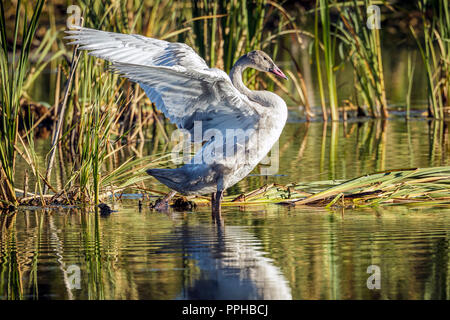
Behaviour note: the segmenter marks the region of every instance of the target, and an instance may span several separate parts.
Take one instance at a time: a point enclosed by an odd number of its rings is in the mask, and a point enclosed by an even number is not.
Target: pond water
[[[223,221],[213,221],[208,208],[198,208],[191,212],[158,213],[150,210],[146,202],[140,209],[136,200],[129,199],[119,203],[110,203],[116,211],[107,216],[75,208],[56,208],[18,211],[14,214],[0,215],[0,299],[277,299],[448,299],[450,295],[449,271],[450,205],[420,206],[386,206],[375,208],[336,210],[285,207],[273,204],[243,207],[223,207]],[[285,129],[279,143],[279,174],[271,177],[258,176],[258,170],[227,192],[234,194],[259,187],[265,183],[346,179],[387,169],[449,165],[449,145],[445,123],[432,121],[406,121],[400,119],[387,121],[365,121],[333,124],[290,122]],[[374,270],[379,272],[379,288],[367,288]],[[48,150],[48,140],[39,140],[36,150]],[[155,146],[149,144],[144,146],[144,153],[151,153]],[[153,187],[166,190],[152,180]],[[366,272],[371,265],[372,273]]]

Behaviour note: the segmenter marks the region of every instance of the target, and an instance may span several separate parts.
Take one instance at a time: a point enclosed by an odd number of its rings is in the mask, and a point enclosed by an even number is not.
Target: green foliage
[[[340,16],[340,20],[337,25],[340,40],[341,40],[339,53],[344,61],[348,58],[355,72],[356,81],[365,103],[369,108],[373,117],[387,117],[388,115],[383,72],[383,68],[381,60],[380,34],[378,28],[370,29],[366,26],[367,18],[365,14],[370,6],[373,5],[373,1],[368,0],[362,1],[355,1],[336,7]]]
[[[326,104],[326,97],[322,77],[322,67],[325,71],[326,77],[326,87],[328,95],[328,103],[331,115],[331,119],[334,121],[339,121],[338,106],[338,102],[335,71],[336,65],[335,59],[336,41],[335,32],[332,31],[332,26],[330,14],[330,6],[328,0],[316,0],[315,21],[315,61],[317,68],[317,73],[319,84],[319,90],[321,101],[324,121],[327,119]],[[319,20],[321,25],[321,33],[319,29]],[[323,58],[320,53],[320,48],[323,52]]]
[[[427,83],[429,106],[429,116],[439,119],[443,119],[444,115],[444,108],[449,104],[450,84],[450,14],[448,1],[444,0],[433,1],[421,0],[418,5],[422,15],[423,27],[423,43],[419,38],[414,28],[410,27],[411,32],[416,41],[419,48],[422,59],[426,69]],[[431,11],[433,18],[430,20],[427,16],[427,11]]]
[[[9,202],[13,204],[17,204],[14,187],[15,183],[14,179],[17,135],[18,135],[18,122],[21,96],[25,77],[29,67],[28,59],[32,43],[45,0],[38,0],[35,5],[31,19],[28,21],[28,13],[26,8],[22,8],[22,0],[17,1],[15,20],[13,34],[13,43],[12,48],[8,47],[6,29],[6,22],[3,1],[0,4],[0,67],[1,71],[0,98],[1,109],[0,138],[0,176],[1,180],[0,185],[0,195],[3,201]],[[20,32],[22,36],[20,53],[18,50],[18,42]]]
[[[274,184],[264,186],[260,188],[238,196],[229,196],[224,199],[224,205],[237,205],[271,203],[306,205],[325,207],[337,206],[344,207],[363,207],[397,203],[407,204],[412,203],[417,204],[426,203],[449,202],[448,191],[450,187],[450,167],[434,167],[432,168],[422,168],[385,171],[344,181],[323,181],[308,183],[293,183],[285,186]],[[199,199],[200,204],[206,200]]]

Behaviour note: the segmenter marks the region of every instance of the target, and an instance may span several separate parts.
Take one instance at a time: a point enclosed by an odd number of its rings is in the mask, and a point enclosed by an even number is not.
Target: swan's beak
[[[269,69],[269,73],[270,72],[274,74],[279,77],[280,77],[286,80],[288,79],[286,75],[276,66],[272,67],[274,68]]]

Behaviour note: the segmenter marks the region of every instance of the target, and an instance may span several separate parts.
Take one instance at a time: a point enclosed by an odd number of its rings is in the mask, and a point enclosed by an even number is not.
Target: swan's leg
[[[172,190],[161,199],[157,200],[155,205],[154,208],[154,209],[159,211],[163,211],[168,209],[170,199],[174,196],[175,196],[176,193],[177,192]]]
[[[217,191],[215,194],[214,198],[215,198],[213,203],[212,204],[212,214],[217,217],[220,217],[221,215],[221,203],[223,199],[223,191]]]
[[[216,198],[216,194],[214,191],[211,195],[211,207],[213,208],[215,206]]]
[[[218,182],[217,188],[217,192],[212,194],[212,215],[215,217],[220,217],[221,215],[221,203],[223,199],[223,180],[221,177]]]

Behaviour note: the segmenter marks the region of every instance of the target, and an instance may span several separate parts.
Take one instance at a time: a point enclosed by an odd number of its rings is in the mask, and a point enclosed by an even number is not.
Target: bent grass
[[[270,203],[283,205],[348,208],[398,204],[450,203],[450,196],[448,191],[450,187],[450,166],[444,167],[421,168],[394,170],[386,171],[363,176],[345,181],[323,181],[308,183],[294,183],[286,185],[270,184],[249,192],[234,196],[225,196],[223,206],[237,206],[258,205]],[[199,205],[209,205],[209,200],[205,197],[186,198]]]

